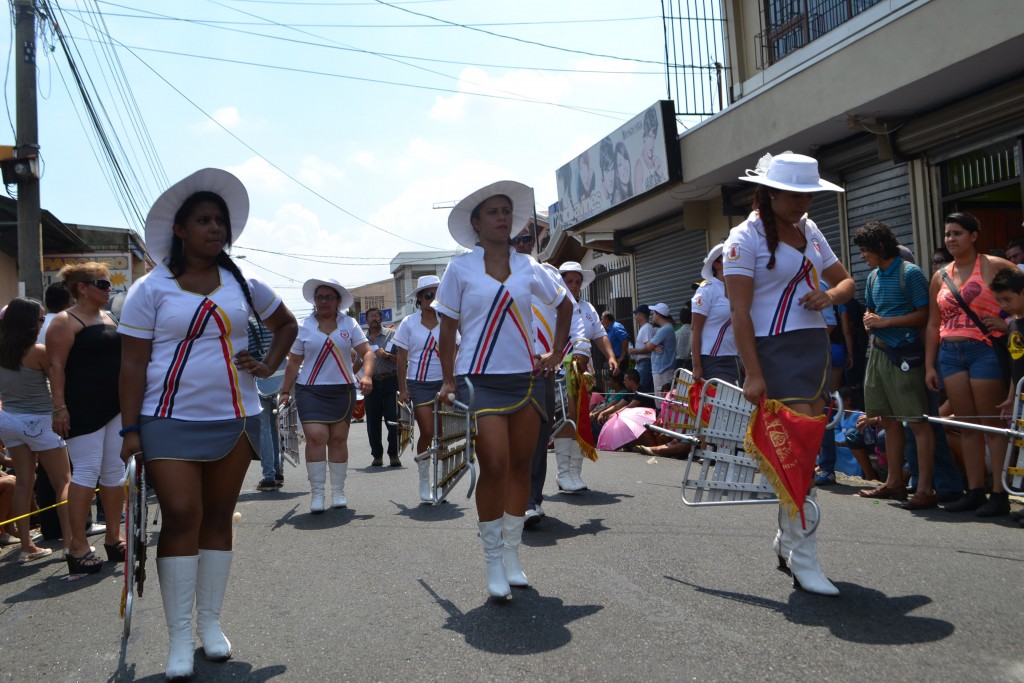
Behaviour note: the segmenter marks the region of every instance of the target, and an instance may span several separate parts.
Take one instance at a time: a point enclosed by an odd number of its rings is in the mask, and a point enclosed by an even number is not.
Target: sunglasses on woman
[[[83,282],[86,284],[91,285],[101,290],[105,291],[110,289],[112,285],[111,280],[101,279],[95,279],[93,280],[87,280]]]
[[[511,238],[510,242],[514,245],[521,245],[532,244],[535,240],[534,235],[526,234]]]
[[[429,301],[434,299],[436,292],[434,291],[425,291],[420,293],[420,298],[424,299]]]

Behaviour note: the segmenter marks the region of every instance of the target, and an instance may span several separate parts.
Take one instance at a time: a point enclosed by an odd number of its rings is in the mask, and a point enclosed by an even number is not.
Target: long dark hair
[[[19,370],[22,364],[22,359],[31,347],[36,343],[39,327],[39,319],[43,312],[42,304],[35,299],[18,297],[12,300],[8,305],[3,317],[0,321],[0,367],[12,370]]]
[[[232,235],[230,214],[227,204],[221,196],[213,192],[207,191],[200,191],[193,194],[186,199],[176,213],[174,219],[174,224],[184,226],[197,205],[203,202],[214,202],[224,215],[227,234],[226,243],[229,247],[232,242]],[[239,285],[250,308],[258,323],[262,323],[261,318],[252,300],[251,293],[245,278],[236,264],[223,249],[215,258],[215,263],[229,271]],[[185,262],[183,242],[177,235],[173,235],[170,254],[167,265],[172,275],[176,279],[185,273]]]
[[[771,197],[769,189],[765,186],[758,185],[755,193],[752,208],[757,212],[765,230],[766,241],[770,254],[767,269],[774,269],[776,257],[775,253],[779,242],[779,238],[775,221],[775,216],[771,206]]]

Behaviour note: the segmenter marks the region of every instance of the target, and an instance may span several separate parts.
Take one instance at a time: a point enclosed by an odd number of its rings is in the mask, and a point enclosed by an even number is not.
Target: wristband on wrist
[[[119,430],[119,434],[122,438],[129,433],[134,432],[140,432],[140,426],[136,424],[134,425],[130,425],[123,428]]]
[[[66,405],[61,405],[61,406],[54,408],[52,412],[54,414],[56,414],[67,409]]]

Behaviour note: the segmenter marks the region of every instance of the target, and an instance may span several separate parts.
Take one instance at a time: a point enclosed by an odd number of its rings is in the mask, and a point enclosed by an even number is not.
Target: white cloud
[[[317,190],[322,191],[344,180],[346,175],[343,169],[329,162],[312,155],[302,158],[301,167],[297,174],[299,180]]]
[[[360,150],[348,156],[348,161],[353,164],[372,171],[377,165],[377,157],[372,151],[366,150]]]
[[[237,107],[232,106],[228,106],[214,110],[210,117],[212,118],[205,118],[201,121],[193,125],[193,129],[206,132],[220,131],[222,127],[233,131],[238,129],[242,123],[242,117]]]

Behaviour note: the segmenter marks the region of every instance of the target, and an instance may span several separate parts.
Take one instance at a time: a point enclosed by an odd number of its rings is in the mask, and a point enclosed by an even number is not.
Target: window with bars
[[[1020,178],[1021,172],[1021,163],[1016,142],[1012,140],[991,145],[951,159],[943,164],[941,172],[943,193],[946,197],[993,187]]]
[[[763,30],[758,36],[760,62],[757,67],[763,69],[828,32],[881,1],[877,0],[763,0]]]
[[[366,296],[362,298],[362,303],[361,310],[364,311],[374,308],[384,309],[385,305],[385,297],[381,296]]]

